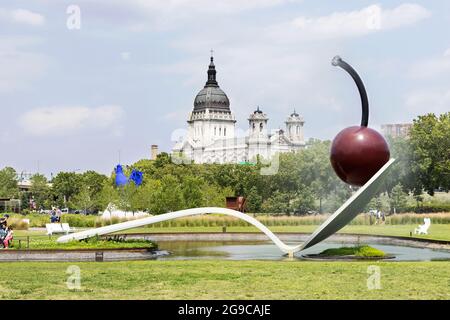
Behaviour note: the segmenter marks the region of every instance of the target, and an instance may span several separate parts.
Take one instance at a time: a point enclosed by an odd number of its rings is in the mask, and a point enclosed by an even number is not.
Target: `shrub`
[[[89,216],[74,214],[66,214],[61,216],[61,222],[67,223],[71,226],[73,227],[84,228],[90,228],[95,227],[96,216]]]
[[[11,228],[15,230],[28,230],[29,224],[23,221],[23,218],[17,217],[11,217],[8,219],[8,223]]]
[[[450,213],[441,212],[441,213],[420,214],[408,213],[402,214],[398,214],[387,217],[386,222],[387,224],[396,225],[401,224],[399,225],[406,224],[421,224],[424,222],[424,218],[430,218],[433,225],[434,224],[450,224]]]
[[[450,212],[450,204],[441,204],[427,203],[422,204],[424,205],[416,206],[410,206],[405,208],[403,212],[427,213],[429,213]]]
[[[323,251],[320,255],[329,256],[354,256],[366,258],[369,257],[384,257],[385,253],[378,249],[371,247],[367,245],[363,245],[361,246],[349,247],[333,248],[327,249]]]
[[[371,247],[367,245],[362,245],[364,246],[357,247],[357,249],[355,253],[356,256],[361,257],[384,257],[385,255],[386,254],[382,251],[378,249]]]

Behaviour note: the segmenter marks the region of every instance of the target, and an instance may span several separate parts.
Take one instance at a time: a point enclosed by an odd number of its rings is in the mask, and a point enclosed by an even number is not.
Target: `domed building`
[[[286,122],[286,131],[279,129],[270,134],[267,127],[269,118],[259,107],[248,117],[249,125],[248,135],[243,137],[236,137],[235,132],[236,119],[230,108],[230,100],[223,90],[219,86],[216,76],[216,71],[213,57],[211,57],[207,74],[208,78],[204,87],[196,96],[194,100],[194,107],[188,118],[188,128],[186,136],[180,139],[173,148],[172,153],[173,157],[185,161],[192,161],[196,163],[240,163],[254,161],[258,155],[267,160],[272,158],[277,152],[292,152],[305,147],[303,132],[304,119],[294,111],[288,118]]]

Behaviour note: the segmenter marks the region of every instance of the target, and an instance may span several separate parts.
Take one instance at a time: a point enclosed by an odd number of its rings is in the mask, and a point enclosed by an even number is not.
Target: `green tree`
[[[178,181],[174,176],[170,175],[166,175],[161,179],[160,184],[156,185],[158,188],[155,190],[153,198],[155,200],[150,206],[151,213],[156,214],[160,214],[178,210],[182,208],[183,198],[182,190]]]
[[[66,206],[70,204],[72,197],[76,196],[80,191],[82,187],[83,183],[83,179],[82,175],[77,174],[73,172],[59,172],[52,182],[52,189],[57,201],[58,206]]]
[[[138,198],[140,202],[139,204],[141,208],[141,210],[151,212],[149,213],[156,214],[160,213],[160,202],[159,195],[161,191],[161,181],[156,179],[146,178],[145,180],[145,184],[139,188],[138,193],[139,193]]]
[[[306,150],[302,151],[300,155],[302,159],[300,163],[300,179],[303,185],[302,189],[307,189],[311,188],[311,190],[319,202],[319,212],[323,213],[323,208],[322,204],[323,200],[330,196],[337,189],[341,189],[345,186],[339,179],[332,168],[329,158],[331,143],[330,141],[322,141],[314,140],[309,142],[309,146]]]
[[[171,158],[169,154],[165,152],[161,152],[163,153],[158,154],[156,160],[154,160],[154,164],[155,168],[161,168],[166,166],[172,163]]]
[[[104,184],[108,179],[108,177],[104,175],[91,170],[86,172],[82,174],[82,182],[89,190],[91,194],[91,196],[100,193],[102,189]]]
[[[390,211],[391,213],[395,213],[400,210],[405,208],[407,204],[407,194],[405,193],[401,184],[397,184],[392,190],[390,196],[390,202],[389,200],[390,206]]]
[[[117,187],[118,199],[117,207],[125,211],[129,211],[134,212],[138,211],[142,209],[142,193],[139,192],[140,187],[136,186],[134,183],[130,183],[124,186]]]
[[[261,208],[263,201],[262,197],[255,186],[250,191],[247,196],[247,211],[253,213],[259,213],[261,210]]]
[[[276,191],[270,198],[263,202],[262,207],[262,211],[266,213],[277,214],[289,214],[290,212],[290,207],[289,203],[290,195]]]
[[[288,201],[289,202],[296,192],[300,189],[303,184],[302,179],[300,175],[303,158],[302,157],[303,151],[298,153],[283,153],[278,155],[279,159],[279,166],[278,171],[276,174],[266,177],[265,181],[270,185],[270,194],[272,195],[276,192],[283,193]]]
[[[142,172],[144,176],[144,178],[148,177],[149,178],[153,177],[154,174],[156,170],[155,165],[155,161],[147,159],[142,159],[132,165],[132,167]]]
[[[303,215],[301,214],[306,214],[310,211],[314,211],[316,209],[315,204],[314,194],[311,190],[310,188],[305,188],[298,191],[296,196],[293,202],[292,203],[292,211],[296,214]]]
[[[88,171],[82,174],[82,185],[81,189],[79,193],[87,191],[89,192],[89,198],[92,203],[91,204],[88,210],[99,211],[104,210],[103,204],[101,198],[100,200],[100,195],[104,186],[104,184],[108,181],[108,177],[102,174],[100,174],[94,171]]]
[[[188,175],[183,178],[181,185],[181,191],[183,199],[184,208],[194,208],[199,207],[203,205],[204,201],[203,202],[202,185],[206,183],[201,177],[197,177]]]
[[[14,168],[9,167],[7,167],[1,170],[0,171],[0,197],[2,197],[13,198],[18,196],[18,188],[17,173]]]
[[[70,206],[73,208],[77,209],[82,210],[86,213],[94,208],[97,202],[95,200],[92,195],[92,193],[88,185],[82,185],[80,190],[76,195],[71,198],[71,201]]]
[[[229,187],[234,190],[234,195],[241,196],[246,196],[252,187],[258,184],[257,181],[260,176],[257,166],[250,165],[228,164],[210,164],[205,166],[205,171],[203,172],[205,180],[211,183],[216,184],[222,188]]]
[[[366,210],[373,210],[375,209],[383,212],[387,212],[389,209],[390,205],[389,203],[390,199],[387,195],[386,193],[383,193],[371,199],[371,200],[367,206],[366,205]]]
[[[423,188],[428,194],[433,195],[436,189],[441,188],[446,191],[450,191],[450,112],[446,112],[438,117],[432,113],[419,117],[415,119],[410,133],[410,139],[413,152],[412,170],[413,174],[417,176],[420,184],[416,189]],[[416,194],[420,193],[416,190]]]
[[[97,198],[96,199],[96,205],[99,209],[100,211],[104,211],[108,206],[109,204],[113,204],[114,206],[119,207],[120,203],[118,190],[114,187],[112,182],[110,181],[105,181],[103,184],[102,188]]]
[[[413,160],[412,147],[409,138],[399,137],[395,137],[395,138],[388,136],[387,141],[389,145],[391,156],[391,158],[397,159],[390,170],[389,175],[386,176],[384,180],[384,187],[379,192],[387,192],[390,197],[391,191],[396,185],[400,184],[407,190],[414,191],[418,183],[417,177],[411,172],[414,165]]]
[[[210,184],[204,184],[202,187],[202,194],[204,203],[203,205],[207,207],[224,207],[225,203],[226,197],[233,196],[235,191],[230,187],[222,188],[216,185]]]
[[[42,209],[47,208],[51,206],[51,191],[47,179],[44,175],[40,174],[36,174],[31,177],[31,186],[30,191],[34,200],[36,204],[36,209]]]

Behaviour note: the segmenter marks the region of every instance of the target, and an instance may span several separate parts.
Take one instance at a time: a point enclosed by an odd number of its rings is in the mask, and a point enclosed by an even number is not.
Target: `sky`
[[[339,55],[356,69],[366,85],[370,103],[370,126],[378,130],[381,124],[410,122],[419,115],[429,112],[442,113],[450,110],[450,1],[401,1],[223,0],[99,0],[95,1],[81,0],[15,0],[0,2],[0,168],[11,165],[19,172],[40,172],[48,175],[63,171],[81,172],[92,169],[108,174],[119,161],[127,165],[150,156],[150,146],[157,143],[162,151],[170,151],[177,136],[187,128],[186,122],[196,94],[204,86],[211,48],[213,49],[219,84],[231,100],[231,108],[236,116],[238,129],[247,130],[247,117],[259,106],[269,116],[269,127],[273,129],[283,128],[285,120],[294,109],[305,118],[304,130],[306,138],[332,139],[342,128],[359,124],[361,115],[359,96],[352,80],[344,71],[331,65],[332,57]]]

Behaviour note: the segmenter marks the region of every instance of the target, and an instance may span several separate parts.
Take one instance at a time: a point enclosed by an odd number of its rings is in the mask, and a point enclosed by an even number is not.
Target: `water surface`
[[[158,241],[159,249],[171,251],[172,255],[158,258],[161,260],[183,260],[206,259],[243,260],[283,260],[288,258],[271,242],[267,241]],[[419,248],[395,245],[386,245],[382,244],[364,243],[381,250],[390,255],[394,255],[395,259],[388,259],[391,261],[421,261],[444,260],[450,260],[450,251],[434,250],[426,248]],[[328,248],[335,248],[343,246],[351,246],[351,244],[346,244],[335,242],[324,242],[295,255],[300,260],[300,256],[306,254],[317,254]],[[297,243],[288,243],[289,244],[295,245]]]

